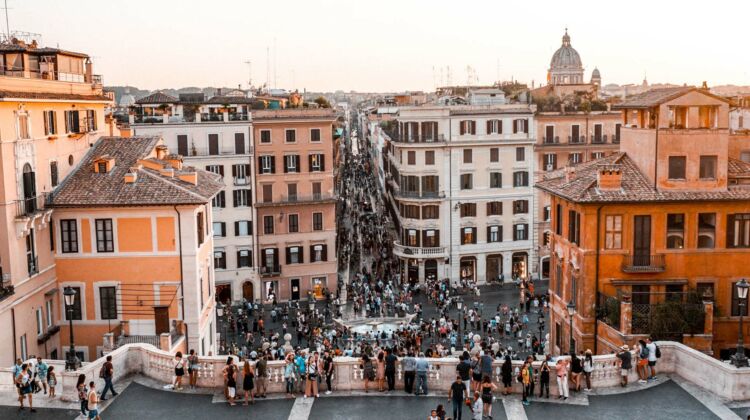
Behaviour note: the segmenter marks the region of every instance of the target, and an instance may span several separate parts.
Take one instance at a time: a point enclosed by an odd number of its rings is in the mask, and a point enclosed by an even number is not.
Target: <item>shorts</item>
[[[621,376],[626,377],[629,375],[629,370],[631,369],[621,369]]]
[[[98,410],[99,409],[88,410],[88,417],[89,419],[93,419],[97,417],[99,413]]]
[[[236,388],[234,387],[228,387],[228,395],[230,398],[234,398],[236,394]]]
[[[185,370],[184,372],[184,368],[175,368],[175,375],[179,377],[184,376]]]
[[[648,366],[653,367],[656,365],[656,361],[648,361]]]
[[[648,362],[646,359],[642,359],[638,361],[638,365],[641,366],[646,366]]]

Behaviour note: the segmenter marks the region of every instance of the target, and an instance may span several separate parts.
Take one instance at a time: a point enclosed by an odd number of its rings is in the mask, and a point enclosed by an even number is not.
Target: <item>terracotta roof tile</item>
[[[76,94],[60,93],[38,92],[14,91],[0,90],[0,98],[37,99],[67,100],[74,101],[102,101],[111,102],[112,99],[104,95],[86,95]]]
[[[142,98],[137,100],[135,104],[166,104],[179,102],[178,98],[165,94],[162,92],[158,91],[154,93]]]
[[[669,88],[665,88],[653,89],[634,96],[627,99],[620,103],[619,103],[612,107],[616,109],[623,108],[646,108],[655,106],[664,102],[680,96],[689,91],[695,89],[694,87],[671,87]]]

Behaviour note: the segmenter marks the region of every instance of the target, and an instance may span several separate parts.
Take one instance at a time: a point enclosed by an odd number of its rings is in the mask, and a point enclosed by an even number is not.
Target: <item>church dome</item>
[[[118,104],[121,107],[125,108],[134,105],[136,101],[133,95],[130,94],[130,90],[126,89],[123,95],[122,95]]]
[[[601,78],[600,72],[599,72],[598,68],[595,68],[592,73],[592,78]]]
[[[578,53],[571,45],[569,36],[566,29],[566,31],[562,39],[562,45],[553,55],[550,65],[550,70],[563,69],[578,69],[582,68],[582,63]]]

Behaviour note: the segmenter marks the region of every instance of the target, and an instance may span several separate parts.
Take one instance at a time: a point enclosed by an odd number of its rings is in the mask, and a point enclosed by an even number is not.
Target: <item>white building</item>
[[[252,120],[249,112],[254,99],[238,96],[213,97],[205,100],[201,94],[182,95],[178,99],[160,93],[156,93],[138,101],[136,115],[131,115],[131,126],[135,135],[161,135],[169,149],[183,156],[185,165],[207,170],[222,174],[226,188],[213,199],[213,224],[215,281],[219,300],[223,302],[261,299],[259,287],[253,287],[253,283],[259,284],[253,250],[255,249],[253,195],[251,189],[254,184],[253,163]]]
[[[383,156],[387,199],[390,203],[400,237],[393,249],[401,261],[402,278],[411,282],[432,278],[466,279],[483,283],[530,274],[529,262],[535,261],[532,233],[533,201],[532,174],[534,170],[533,145],[535,136],[534,109],[526,104],[495,104],[484,106],[460,105],[428,105],[400,108],[396,120],[390,123],[391,130]],[[371,127],[370,132],[378,132]]]

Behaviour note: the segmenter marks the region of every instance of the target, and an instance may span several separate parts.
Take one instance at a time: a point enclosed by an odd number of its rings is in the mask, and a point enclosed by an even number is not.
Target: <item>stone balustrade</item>
[[[657,363],[658,373],[675,373],[724,399],[737,401],[750,399],[750,368],[738,369],[679,343],[673,342],[658,342],[663,356]],[[116,382],[129,375],[142,375],[167,384],[172,382],[174,370],[174,355],[147,344],[128,344],[111,352]],[[105,360],[101,358],[85,364],[75,372],[64,372],[64,361],[48,360],[48,364],[54,365],[58,375],[59,386],[58,393],[63,400],[74,401],[78,398],[75,387],[79,375],[84,374],[87,382],[93,379],[99,383],[98,374]],[[360,358],[338,357],[334,359],[334,373],[332,382],[336,391],[364,391],[363,371]],[[446,393],[455,379],[457,358],[437,358],[429,359],[428,388],[430,392]],[[592,374],[592,383],[595,388],[617,387],[620,381],[620,371],[617,358],[612,354],[594,356],[594,370]],[[220,389],[223,385],[222,371],[227,362],[227,356],[199,357],[197,386]],[[268,361],[268,393],[285,393],[284,376],[284,361]],[[0,392],[15,392],[10,367],[0,370]],[[502,361],[494,361],[493,366],[492,381],[500,385],[502,381],[501,372]],[[550,395],[557,395],[555,365],[550,365]],[[403,389],[403,371],[398,363],[396,375],[397,389]],[[513,391],[521,393],[521,385],[513,379]],[[637,380],[637,373],[632,368],[629,378],[631,383]],[[513,368],[522,366],[522,361],[513,361]],[[537,372],[542,362],[534,362],[533,366]]]

